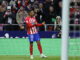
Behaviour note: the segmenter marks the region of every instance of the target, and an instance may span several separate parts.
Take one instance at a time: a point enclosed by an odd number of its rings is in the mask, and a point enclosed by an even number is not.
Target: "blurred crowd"
[[[71,30],[80,30],[80,25],[79,24],[80,24],[80,0],[76,0],[74,1],[74,0],[72,0],[72,2],[70,3],[70,17],[71,19],[70,19],[70,24],[75,24],[76,26],[70,26],[70,28]],[[76,1],[76,2],[75,1]]]
[[[25,24],[24,21],[25,17],[28,16],[28,11],[30,10],[34,10],[35,14],[35,16],[37,20],[38,23],[42,23],[44,20],[46,24],[54,24],[54,26],[51,25],[47,26],[47,30],[50,31],[59,30],[59,31],[61,30],[61,26],[60,23],[61,25],[62,11],[61,13],[62,9],[62,1],[60,0],[0,0],[0,26],[0,30],[3,28],[5,30],[11,30],[9,31],[14,30],[25,30],[23,29],[27,26],[22,25]],[[70,19],[71,17],[70,22],[70,24],[80,24],[80,4],[79,0],[75,3],[74,0],[71,0],[70,7]],[[44,27],[45,26],[38,28],[38,30],[43,31],[45,30]],[[2,27],[1,26],[3,26],[4,23],[4,27]],[[71,28],[72,29],[73,29],[72,25]]]

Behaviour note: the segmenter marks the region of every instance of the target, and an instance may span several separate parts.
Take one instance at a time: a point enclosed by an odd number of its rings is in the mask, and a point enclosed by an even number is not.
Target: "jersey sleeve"
[[[35,26],[39,27],[44,25],[43,24],[38,24]]]
[[[43,24],[39,24],[36,19],[35,17],[35,19],[36,21],[34,22],[38,24],[35,26],[39,27],[44,25]]]

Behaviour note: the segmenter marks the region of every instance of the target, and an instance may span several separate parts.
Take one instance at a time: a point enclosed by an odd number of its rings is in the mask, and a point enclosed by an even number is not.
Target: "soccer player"
[[[36,41],[37,43],[38,48],[40,52],[40,57],[44,58],[48,57],[44,55],[42,51],[41,43],[40,42],[40,38],[37,30],[36,27],[42,26],[46,23],[44,21],[42,24],[38,24],[35,17],[34,16],[34,11],[33,10],[29,11],[28,15],[29,14],[30,15],[25,18],[25,22],[27,26],[27,32],[30,43],[30,56],[31,54],[30,58],[33,59],[33,42]]]

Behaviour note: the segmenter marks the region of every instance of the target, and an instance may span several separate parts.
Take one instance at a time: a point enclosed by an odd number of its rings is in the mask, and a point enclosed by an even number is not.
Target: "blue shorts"
[[[40,41],[40,38],[38,33],[34,34],[32,34],[28,35],[29,41],[32,42],[36,41]]]

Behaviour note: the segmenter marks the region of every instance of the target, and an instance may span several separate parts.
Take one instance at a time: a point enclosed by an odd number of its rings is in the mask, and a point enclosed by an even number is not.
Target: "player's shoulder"
[[[32,18],[36,19],[35,16]]]
[[[34,15],[33,20],[37,21],[36,20],[36,17]]]
[[[28,15],[25,19],[25,21],[27,24],[29,20],[29,16]]]
[[[29,19],[29,17],[28,15],[25,19],[25,20]]]

